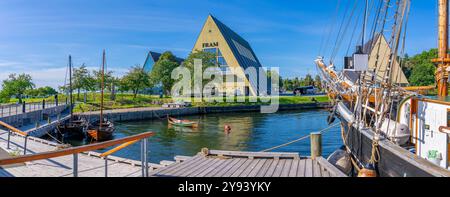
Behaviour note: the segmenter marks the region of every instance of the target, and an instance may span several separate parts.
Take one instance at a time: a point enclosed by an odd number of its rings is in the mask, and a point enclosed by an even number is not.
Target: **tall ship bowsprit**
[[[333,58],[339,51],[339,46],[334,47],[334,51],[329,60],[320,56],[315,62],[325,82],[329,97],[333,100],[334,108],[331,115],[339,118],[341,122],[342,138],[344,145],[343,150],[348,156],[351,167],[348,173],[355,176],[406,177],[429,176],[446,177],[450,176],[449,166],[450,156],[449,136],[450,132],[450,102],[446,101],[448,94],[448,76],[450,61],[450,56],[448,52],[448,17],[449,5],[448,0],[438,0],[439,12],[439,57],[433,61],[437,67],[435,75],[437,85],[428,87],[408,87],[406,78],[402,71],[404,63],[406,33],[410,4],[410,0],[367,0],[362,13],[362,23],[355,22],[355,29],[362,29],[360,38],[351,39],[350,43],[358,43],[356,52],[344,60],[344,67],[342,71],[336,71]],[[349,24],[344,19],[336,40],[338,45],[341,41]],[[423,95],[423,91],[436,89],[437,87],[438,97]],[[348,17],[350,21],[355,17],[353,12]],[[371,39],[365,40],[367,34]],[[334,119],[331,116],[329,123]]]

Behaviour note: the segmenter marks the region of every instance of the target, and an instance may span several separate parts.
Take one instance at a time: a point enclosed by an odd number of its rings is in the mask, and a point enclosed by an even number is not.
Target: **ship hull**
[[[445,176],[439,173],[439,169],[433,169],[439,166],[431,167],[429,166],[429,162],[417,157],[416,155],[395,144],[388,140],[382,140],[379,144],[379,152],[380,156],[376,168],[377,172],[380,177],[424,177]],[[349,126],[348,121],[340,117],[342,124],[343,134],[346,146],[351,150],[353,156],[361,163],[365,165],[369,163],[372,153],[372,141],[373,135],[370,130],[358,129],[353,126]]]

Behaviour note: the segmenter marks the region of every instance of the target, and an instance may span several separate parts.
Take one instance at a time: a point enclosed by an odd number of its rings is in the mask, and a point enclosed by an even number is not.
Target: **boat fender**
[[[338,150],[337,150],[329,156],[327,160],[333,165],[337,168],[342,172],[347,175],[348,175],[351,173],[352,169],[352,165],[350,155],[345,151],[340,149]]]
[[[209,149],[207,148],[202,148],[201,150],[201,154],[204,156],[208,156],[209,154]]]
[[[374,166],[370,164],[369,164],[359,171],[358,176],[359,177],[366,178],[377,177],[377,174]]]

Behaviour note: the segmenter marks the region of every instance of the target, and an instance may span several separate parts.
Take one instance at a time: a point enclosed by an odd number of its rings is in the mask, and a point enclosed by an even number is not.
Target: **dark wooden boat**
[[[87,132],[89,136],[90,137],[96,141],[105,141],[113,139],[113,134],[115,130],[114,124],[111,122],[107,120],[103,120],[105,121],[97,121],[92,124],[88,127]],[[101,123],[101,127],[100,125]]]
[[[109,140],[113,138],[113,134],[115,130],[114,125],[112,122],[105,118],[103,114],[104,94],[104,70],[106,59],[105,51],[103,51],[103,57],[101,73],[102,73],[101,86],[101,97],[100,112],[100,116],[99,121],[97,121],[91,124],[88,128],[88,136],[97,141],[104,141]]]
[[[64,139],[83,139],[86,135],[85,130],[87,126],[87,121],[84,119],[79,119],[75,120],[73,116],[73,110],[74,104],[73,106],[72,85],[72,59],[70,55],[69,56],[69,84],[69,88],[70,108],[69,106],[70,113],[70,117],[69,121],[61,123],[57,127],[58,132],[61,134]]]
[[[58,125],[57,128],[60,134],[66,139],[81,139],[85,138],[86,135],[87,121],[83,119],[79,119],[81,120],[69,120],[68,122]]]
[[[170,125],[184,127],[198,128],[198,122],[191,121],[187,120],[181,120],[170,117],[168,117],[168,121]]]

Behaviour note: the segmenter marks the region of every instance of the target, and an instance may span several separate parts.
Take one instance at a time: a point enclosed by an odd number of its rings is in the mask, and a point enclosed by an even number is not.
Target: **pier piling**
[[[321,157],[322,155],[322,134],[319,132],[315,132],[317,133],[311,133],[311,157],[312,159],[316,159],[317,157]]]

